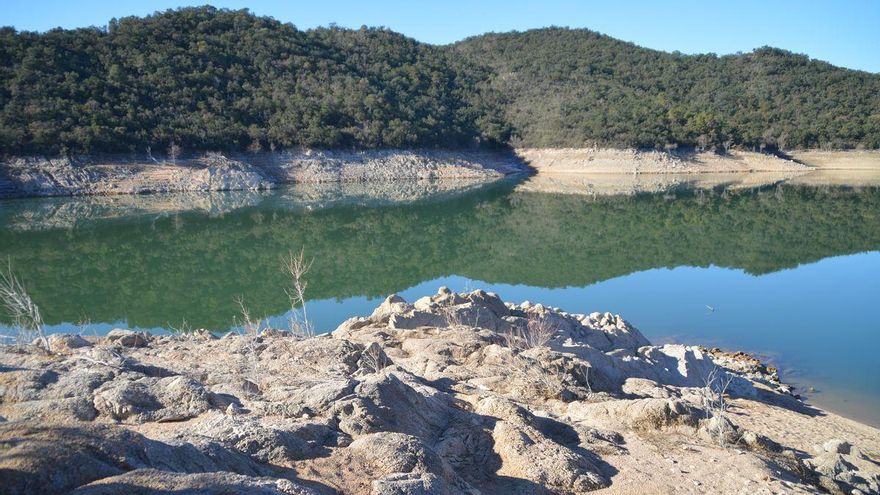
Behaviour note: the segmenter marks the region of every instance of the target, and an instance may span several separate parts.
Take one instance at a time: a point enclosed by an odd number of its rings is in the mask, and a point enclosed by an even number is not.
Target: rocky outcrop
[[[807,460],[808,464],[814,468],[820,478],[820,483],[823,488],[836,495],[859,493],[880,493],[880,470],[876,459],[872,459],[858,448],[845,441],[838,439],[831,439],[820,445],[814,446],[815,456]]]
[[[217,338],[204,331],[166,337],[118,329],[101,338],[52,336],[54,355],[29,348],[0,348],[0,471],[5,493],[113,493],[117,492],[430,494],[531,493],[580,494],[630,481],[675,445],[688,445],[733,464],[724,477],[695,479],[702,491],[725,492],[745,482],[736,476],[758,478],[769,487],[810,491],[820,487],[845,493],[877,490],[877,465],[868,452],[876,447],[869,438],[865,451],[842,441],[826,443],[806,464],[796,449],[784,446],[783,439],[735,424],[747,408],[764,407],[762,414],[782,414],[760,404],[778,396],[798,405],[773,370],[747,356],[683,345],[654,346],[631,324],[611,313],[575,314],[529,302],[511,304],[488,292],[455,293],[442,287],[437,294],[411,302],[391,295],[369,316],[350,319],[329,335],[304,339],[276,330]],[[741,403],[735,415],[715,407],[715,379],[726,383],[725,401]],[[651,489],[676,492],[681,485],[654,469]],[[765,476],[776,472],[781,485]]]
[[[243,154],[209,153],[195,157],[157,159],[151,156],[35,158],[12,158],[0,163],[0,197],[98,195],[246,190],[253,191],[268,189],[284,183],[318,183],[450,180],[494,180],[508,174],[523,172],[526,168],[513,156],[506,153],[397,150],[356,152],[309,151]]]
[[[265,174],[248,163],[231,159],[215,152],[201,157],[188,160],[159,162],[141,158],[102,159],[90,157],[46,159],[37,158],[25,159],[13,159],[0,164],[11,186],[6,188],[6,196],[57,196],[111,194],[135,194],[192,191],[259,190],[271,188],[273,183]]]

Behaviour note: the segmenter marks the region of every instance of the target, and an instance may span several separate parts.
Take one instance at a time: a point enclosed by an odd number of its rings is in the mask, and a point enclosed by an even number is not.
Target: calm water
[[[230,329],[237,313],[236,297],[242,297],[254,315],[264,315],[283,326],[289,309],[280,261],[289,251],[303,248],[316,259],[309,278],[310,312],[321,330],[331,330],[349,316],[367,314],[388,294],[398,292],[411,301],[445,284],[456,290],[479,288],[496,291],[506,300],[542,302],[574,312],[613,311],[631,320],[651,341],[697,343],[757,353],[780,367],[786,380],[818,389],[813,399],[823,406],[880,425],[880,189],[781,185],[740,191],[683,189],[631,196],[590,197],[518,191],[516,180],[487,186],[468,186],[436,193],[314,190],[293,188],[264,194],[236,193],[105,198],[15,200],[0,202],[0,257],[8,257],[31,291],[52,331],[82,331],[99,333],[120,325],[156,330],[182,324],[220,331]]]

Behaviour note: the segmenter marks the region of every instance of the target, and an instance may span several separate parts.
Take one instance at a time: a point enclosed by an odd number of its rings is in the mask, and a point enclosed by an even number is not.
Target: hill
[[[578,147],[589,145],[659,148],[683,146],[707,149],[738,147],[761,149],[880,147],[880,75],[839,68],[771,47],[733,56],[672,54],[646,49],[586,30],[552,28],[516,33],[482,35],[448,46],[428,45],[382,28],[305,30],[248,12],[201,7],[171,10],[147,16],[111,20],[106,27],[32,33],[0,28],[0,155],[135,152],[179,153],[186,150],[317,148],[367,148],[503,146]]]
[[[880,147],[880,75],[840,68],[779,49],[765,47],[750,53],[719,57],[714,55],[687,55],[650,50],[584,29],[547,28],[529,31],[477,36],[451,46],[468,59],[489,65],[495,73],[491,85],[505,97],[505,117],[515,130],[514,143],[534,147],[577,147],[589,145],[660,148],[677,145],[707,148],[737,146],[753,148]]]
[[[479,111],[484,107],[479,84],[487,79],[483,69],[450,59],[445,51],[383,29],[350,30],[331,28],[306,31],[244,11],[230,11],[206,7],[172,10],[142,18],[132,17],[111,21],[106,29],[53,30],[43,34],[0,30],[0,150],[13,153],[91,152],[196,149],[288,148],[298,146],[333,148],[354,147],[460,146],[477,142],[492,142],[504,137],[493,134],[500,125]]]

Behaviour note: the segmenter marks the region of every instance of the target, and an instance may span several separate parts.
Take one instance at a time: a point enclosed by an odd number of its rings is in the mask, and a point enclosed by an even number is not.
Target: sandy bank
[[[796,151],[789,154],[792,158],[809,166],[825,170],[875,171],[874,172],[880,173],[880,151],[830,151],[809,150],[805,151]]]
[[[0,197],[130,194],[148,193],[241,190],[264,190],[283,183],[334,183],[442,180],[453,179],[491,180],[526,170],[516,157],[506,153],[421,150],[389,150],[353,152],[307,150],[273,153],[239,154],[210,153],[182,159],[160,158],[141,156],[113,157],[35,158],[16,158],[0,163]]]
[[[268,328],[218,338],[205,332],[162,337],[119,329],[102,338],[53,336],[50,355],[31,347],[0,347],[0,467],[6,493],[109,493],[124,486],[128,491],[196,490],[200,493],[368,494],[375,495],[534,493],[579,494],[600,490],[609,493],[815,493],[821,488],[836,493],[873,493],[880,489],[880,431],[800,402],[771,368],[746,355],[683,345],[654,346],[623,318],[607,313],[575,314],[533,303],[510,304],[487,292],[454,293],[442,287],[436,294],[411,303],[392,295],[368,316],[352,318],[326,337],[303,338]]]
[[[723,155],[712,152],[693,153],[586,148],[582,149],[527,149],[516,149],[517,155],[540,174],[681,174],[714,173],[777,172],[797,172],[808,170],[806,166],[773,155],[735,150]]]

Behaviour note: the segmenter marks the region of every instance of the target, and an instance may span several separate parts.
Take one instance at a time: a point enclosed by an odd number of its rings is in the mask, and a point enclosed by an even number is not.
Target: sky
[[[649,48],[687,53],[710,53],[725,54],[748,51],[767,44],[830,62],[835,65],[877,73],[880,69],[880,0],[742,0],[734,1],[680,0],[653,1],[643,0],[586,1],[562,0],[531,1],[507,0],[464,1],[374,0],[241,1],[214,0],[212,6],[227,8],[248,8],[256,14],[270,16],[304,29],[335,23],[341,27],[384,26],[427,43],[444,44],[482,33],[521,30],[555,25],[590,29]],[[159,10],[203,3],[180,0],[136,1],[124,0],[1,0],[0,24],[22,30],[43,31],[56,27],[104,26],[110,18],[148,14]]]

